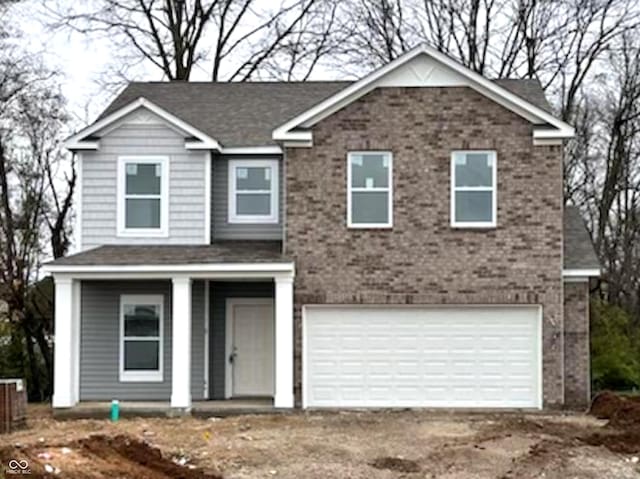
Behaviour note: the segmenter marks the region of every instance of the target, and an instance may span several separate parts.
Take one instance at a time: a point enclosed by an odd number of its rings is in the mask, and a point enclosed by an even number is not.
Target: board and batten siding
[[[210,399],[225,399],[225,367],[227,359],[226,354],[226,299],[231,298],[255,298],[274,297],[274,282],[210,282],[210,323],[209,352],[210,360],[209,375]]]
[[[185,150],[185,136],[152,118],[146,123],[124,123],[100,138],[100,150],[81,152],[81,188],[82,200],[81,223],[81,246],[83,250],[107,244],[204,244],[206,240],[205,230],[207,226],[206,194],[205,179],[210,158],[209,152]],[[117,178],[118,156],[155,155],[169,157],[169,212],[168,237],[117,237]]]
[[[284,179],[282,158],[275,156],[237,156],[213,155],[213,164],[211,169],[212,181],[211,210],[212,214],[211,229],[211,238],[218,240],[281,240],[283,233],[283,223]],[[250,224],[228,223],[228,201],[229,187],[228,168],[230,159],[248,160],[253,159],[277,159],[279,163],[278,170],[279,181],[278,204],[279,211],[277,224]]]
[[[171,292],[172,286],[170,281],[81,281],[80,396],[80,400],[142,400],[169,401],[171,394],[171,359],[172,327]],[[163,382],[119,382],[120,326],[120,298],[121,294],[162,294],[164,298],[163,341]],[[192,286],[192,352],[191,391],[193,400],[204,399],[204,357],[205,353],[204,336],[204,281],[193,281]]]

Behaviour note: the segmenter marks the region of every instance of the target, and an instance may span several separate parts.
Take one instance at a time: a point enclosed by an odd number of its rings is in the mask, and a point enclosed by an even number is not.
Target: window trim
[[[472,228],[485,229],[497,227],[497,154],[495,150],[456,150],[451,152],[450,167],[450,219],[452,228]],[[456,156],[462,154],[487,154],[492,160],[492,187],[457,187],[455,181],[455,162]],[[483,221],[457,221],[455,216],[456,208],[456,191],[492,191],[492,220],[487,222]]]
[[[169,207],[169,156],[133,156],[122,156],[118,157],[117,190],[117,237],[168,237]],[[126,228],[126,165],[131,163],[146,164],[160,163],[161,167],[160,216],[160,228]],[[131,195],[142,197],[145,195]]]
[[[279,160],[275,159],[228,159],[228,223],[251,224],[277,224],[279,220]],[[236,169],[240,167],[258,167],[271,168],[272,173],[270,195],[270,202],[271,214],[267,215],[249,215],[237,213],[237,193],[251,194],[244,190],[237,191],[236,186]],[[254,194],[265,194],[267,190],[255,190],[260,192]]]
[[[391,151],[368,150],[362,151],[349,151],[347,155],[347,227],[353,229],[388,229],[393,227],[393,155]],[[379,154],[387,156],[389,162],[388,175],[388,187],[364,188],[358,187],[353,189],[352,184],[352,156],[359,155],[365,155],[368,154]],[[388,194],[388,221],[385,223],[353,223],[352,218],[352,194],[359,191],[363,192],[368,191],[386,191]]]
[[[119,382],[163,382],[164,323],[164,295],[120,294],[119,321]],[[139,337],[137,336],[127,337],[127,339],[149,341],[158,341],[159,347],[158,370],[125,370],[124,351],[125,337],[124,332],[125,312],[125,305],[138,305],[142,303],[151,304],[159,306],[159,336],[155,337]]]

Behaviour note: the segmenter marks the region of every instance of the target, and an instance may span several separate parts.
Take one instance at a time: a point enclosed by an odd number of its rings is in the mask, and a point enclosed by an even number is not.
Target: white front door
[[[269,298],[232,298],[227,301],[227,353],[228,369],[227,378],[231,383],[227,390],[227,396],[239,397],[244,396],[274,396],[274,317],[273,300]]]

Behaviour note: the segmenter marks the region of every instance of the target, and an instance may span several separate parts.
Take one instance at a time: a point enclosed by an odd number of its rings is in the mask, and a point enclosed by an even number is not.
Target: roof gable
[[[184,132],[196,141],[185,141],[185,148],[192,149],[210,149],[219,150],[221,146],[218,141],[190,124],[145,98],[140,97],[112,113],[102,117],[97,121],[66,140],[65,146],[70,149],[81,149],[92,150],[99,149],[99,140],[94,135],[112,130],[117,127],[128,117],[132,114],[136,121],[148,121],[149,117],[143,113],[147,111],[163,120],[177,130]]]
[[[469,81],[451,67],[437,61],[422,48],[415,50],[357,82],[344,81],[300,82],[133,82],[122,91],[100,116],[96,122],[69,138],[66,144],[69,149],[99,149],[99,137],[138,110],[147,110],[160,117],[164,123],[185,134],[185,147],[191,149],[202,148],[215,150],[224,153],[279,153],[282,140],[274,133],[279,127],[342,98],[346,104],[376,87],[386,85],[425,86],[468,85]],[[448,59],[469,75],[474,75],[488,85],[485,90],[502,91],[501,102],[507,94],[513,103],[524,104],[537,109],[538,115],[531,116],[534,123],[546,126],[542,133],[552,136],[560,131],[542,119],[543,114],[555,122],[538,80],[521,80],[509,79],[487,80]],[[312,132],[300,130],[298,125],[287,131],[287,145],[300,134],[302,142],[308,142]],[[136,121],[143,121],[144,114]]]
[[[143,106],[140,107],[116,121],[93,133],[91,137],[100,138],[115,131],[124,126],[162,126],[171,130],[185,139],[191,135],[183,129],[159,116]]]
[[[142,96],[214,138],[225,148],[277,146],[271,135],[275,127],[343,89],[352,83],[348,81],[313,82],[136,82],[129,84],[107,108],[99,120],[124,107]]]
[[[286,142],[293,146],[310,146],[314,133],[309,129],[318,122],[376,88],[393,86],[408,87],[424,87],[465,86],[473,89],[533,123],[545,127],[534,131],[534,139],[549,140],[556,140],[573,137],[573,128],[552,115],[544,108],[514,93],[503,83],[489,80],[462,65],[440,52],[428,46],[422,46],[414,49],[288,121],[273,130],[273,139]]]

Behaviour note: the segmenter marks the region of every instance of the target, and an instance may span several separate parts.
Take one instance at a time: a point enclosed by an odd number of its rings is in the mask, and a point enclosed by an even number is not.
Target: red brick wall
[[[562,154],[560,146],[532,146],[532,124],[469,88],[378,88],[313,127],[314,147],[286,150],[286,253],[296,261],[295,299],[296,343],[296,399],[300,401],[301,305],[324,303],[394,303],[541,304],[543,308],[543,383],[545,406],[559,405],[563,402],[562,271]],[[498,197],[498,228],[489,230],[467,230],[450,228],[450,160],[452,149],[492,149],[497,151]],[[346,228],[346,160],[348,150],[390,150],[393,154],[393,228],[389,230],[356,230]]]
[[[589,328],[589,289],[588,282],[573,282],[564,284],[564,339],[565,357],[564,361],[565,379],[565,404],[569,407],[584,409],[590,404],[590,351]]]

